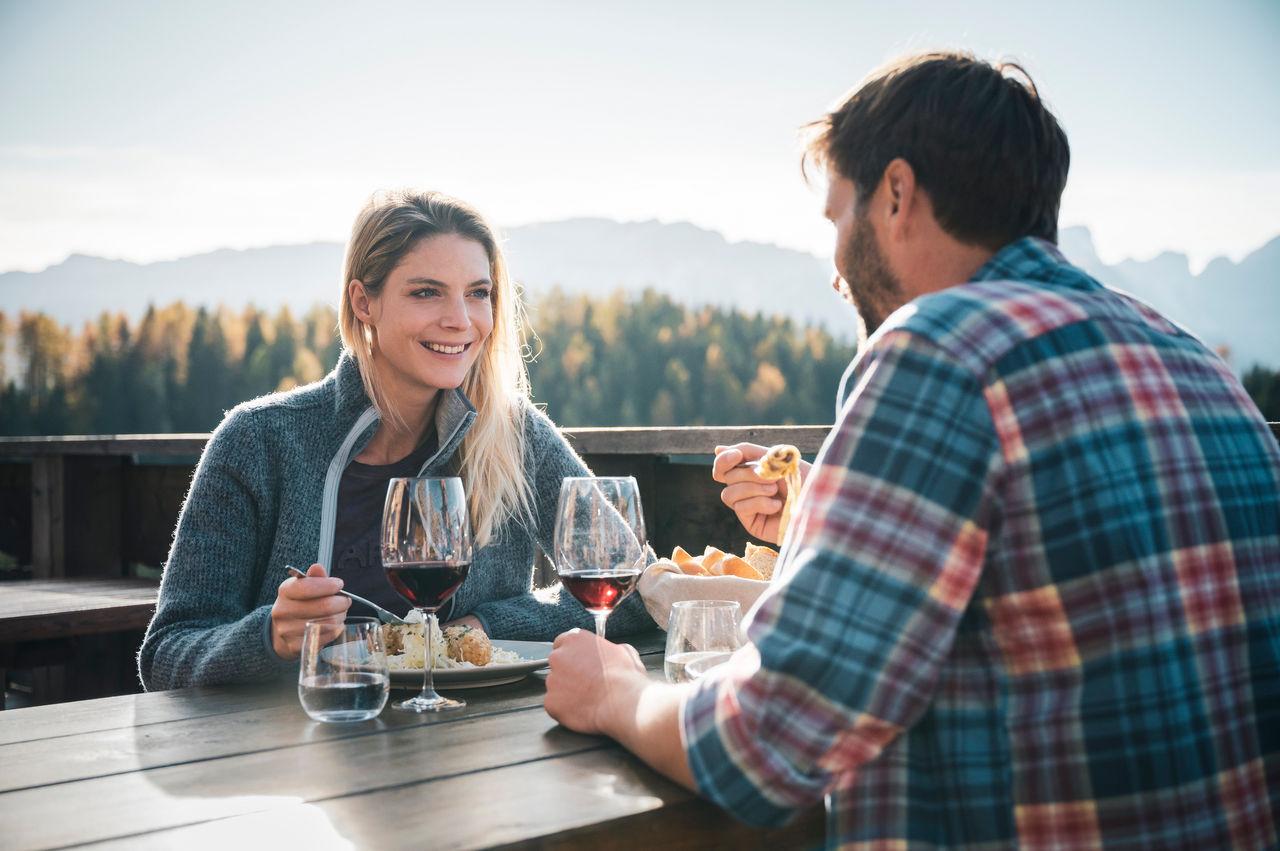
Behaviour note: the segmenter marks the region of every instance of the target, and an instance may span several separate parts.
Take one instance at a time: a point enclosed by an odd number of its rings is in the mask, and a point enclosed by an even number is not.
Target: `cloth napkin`
[[[732,600],[738,602],[741,614],[745,614],[769,585],[768,581],[748,579],[736,576],[694,576],[683,573],[677,565],[668,559],[660,559],[647,567],[642,574],[637,587],[649,614],[662,629],[666,630],[672,603],[683,600]]]

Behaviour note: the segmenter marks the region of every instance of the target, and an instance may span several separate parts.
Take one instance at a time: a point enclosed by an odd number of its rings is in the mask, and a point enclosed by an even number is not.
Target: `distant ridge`
[[[620,222],[599,218],[583,218],[507,229],[506,249],[513,272],[532,300],[558,286],[566,292],[602,295],[621,290],[634,293],[649,287],[687,305],[710,305],[789,316],[797,321],[820,325],[849,340],[854,332],[854,315],[830,289],[831,262],[807,253],[754,242],[729,243],[721,234],[684,223]],[[40,272],[0,273],[0,308],[8,313],[39,310],[75,327],[107,310],[139,318],[149,304],[248,305],[274,310],[285,304],[298,315],[318,303],[337,304],[343,247],[335,242],[239,250],[226,249],[149,265],[78,255]],[[1108,285],[1134,293],[1214,346],[1228,346],[1232,367],[1241,372],[1255,362],[1280,369],[1280,236],[1236,264],[1221,257],[1193,276],[1184,255],[1168,253],[1144,262],[1127,261],[1110,267],[1099,260],[1087,228],[1064,228],[1059,241],[1068,258]]]

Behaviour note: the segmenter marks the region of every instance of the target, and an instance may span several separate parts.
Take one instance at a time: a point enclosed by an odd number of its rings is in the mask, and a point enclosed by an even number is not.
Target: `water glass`
[[[381,625],[376,619],[352,617],[341,623],[310,621],[305,624],[298,689],[301,706],[312,719],[325,722],[364,721],[374,718],[380,713],[388,698],[390,680],[384,636]]]
[[[667,638],[664,665],[666,678],[669,682],[678,683],[696,680],[712,668],[724,663],[741,644],[739,633],[739,605],[736,601],[713,600],[688,600],[673,603],[667,627]]]

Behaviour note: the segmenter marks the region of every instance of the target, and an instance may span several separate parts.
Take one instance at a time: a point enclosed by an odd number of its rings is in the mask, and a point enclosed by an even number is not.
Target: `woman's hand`
[[[337,593],[343,586],[342,580],[328,577],[320,564],[312,564],[305,579],[291,576],[279,585],[276,600],[271,609],[271,627],[272,645],[277,655],[283,659],[295,659],[300,657],[304,628],[307,621],[342,622],[351,603],[350,599]]]
[[[748,533],[757,538],[776,544],[778,540],[778,526],[787,491],[785,480],[767,481],[756,475],[753,466],[742,466],[759,460],[769,450],[765,447],[749,443],[741,443],[730,447],[718,446],[712,472],[713,477],[716,481],[726,485],[721,494],[722,501],[733,510]],[[801,481],[805,480],[812,465],[802,460],[799,465]]]

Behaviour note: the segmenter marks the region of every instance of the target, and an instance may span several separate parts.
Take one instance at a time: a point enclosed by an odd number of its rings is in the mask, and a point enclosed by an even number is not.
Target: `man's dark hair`
[[[928,53],[905,58],[879,69],[825,117],[812,123],[803,162],[830,166],[853,183],[861,203],[877,188],[889,162],[900,157],[912,166],[918,184],[930,198],[936,219],[945,231],[958,240],[996,250],[1024,236],[1037,236],[1056,243],[1058,214],[1069,165],[1069,146],[1063,129],[1042,102],[1028,73],[1015,63],[988,64],[967,53]]]

